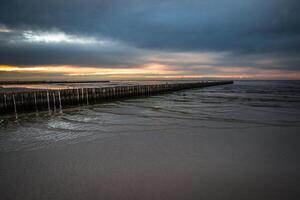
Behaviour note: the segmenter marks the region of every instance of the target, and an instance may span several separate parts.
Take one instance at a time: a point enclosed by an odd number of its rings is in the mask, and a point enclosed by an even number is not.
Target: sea
[[[17,120],[14,116],[0,116],[0,195],[2,199],[177,199],[300,199],[300,81],[235,81],[234,84],[185,90],[151,96],[117,100],[104,103],[66,109],[61,112],[44,112],[19,115]]]

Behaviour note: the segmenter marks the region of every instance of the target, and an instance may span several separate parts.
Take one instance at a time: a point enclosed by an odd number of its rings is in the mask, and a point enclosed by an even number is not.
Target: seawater
[[[202,129],[231,129],[234,131],[241,131],[248,128],[255,128],[258,130],[264,127],[272,127],[270,128],[285,127],[296,128],[300,130],[300,81],[235,81],[233,85],[228,85],[194,89],[174,92],[167,94],[162,94],[145,97],[105,103],[64,110],[63,113],[53,113],[45,112],[28,114],[21,116],[17,121],[13,118],[3,118],[0,122],[0,151],[14,151],[47,147],[58,142],[72,143],[96,138],[107,137],[130,132],[152,132],[158,135],[161,130],[173,130],[187,132],[191,131],[196,134]]]

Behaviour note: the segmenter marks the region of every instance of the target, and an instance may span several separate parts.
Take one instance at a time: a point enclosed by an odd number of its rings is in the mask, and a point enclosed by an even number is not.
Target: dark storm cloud
[[[97,48],[93,48],[83,51],[82,46],[62,45],[20,44],[15,46],[10,43],[1,44],[0,62],[22,64],[30,64],[41,63],[58,64],[65,63],[83,65],[97,64],[118,65],[123,63],[123,65],[137,64],[141,62],[135,54],[139,49],[152,50],[157,50],[165,52],[229,52],[228,56],[223,61],[231,65],[251,64],[260,67],[273,67],[266,64],[255,63],[252,59],[257,57],[261,60],[276,59],[276,65],[289,69],[298,68],[300,53],[300,16],[299,12],[300,4],[298,0],[250,0],[246,1],[236,0],[169,0],[75,0],[71,1],[51,0],[29,0],[25,1],[9,0],[2,0],[0,10],[0,23],[14,30],[46,30],[57,29],[69,34],[99,38],[104,37],[119,41],[123,44],[128,45],[128,50],[124,49],[112,52]]]
[[[143,64],[140,60],[140,52],[135,49],[125,46],[113,44],[109,44],[109,46],[98,44],[71,44],[63,43],[65,44],[58,43],[48,44],[50,43],[27,42],[17,41],[15,42],[4,42],[0,44],[0,63],[7,65],[16,65],[20,66],[25,65],[74,65],[107,67],[128,67]]]

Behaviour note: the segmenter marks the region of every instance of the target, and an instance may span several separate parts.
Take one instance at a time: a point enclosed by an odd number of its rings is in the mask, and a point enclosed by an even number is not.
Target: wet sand
[[[258,132],[252,129],[247,129],[243,131],[202,129],[201,131],[196,129],[180,132],[166,130],[157,132],[139,133],[125,133],[121,135],[67,145],[63,144],[52,146],[48,148],[19,152],[1,153],[0,181],[1,199],[74,199],[185,199],[299,199],[300,165],[298,157],[300,137],[296,129],[286,128],[273,129],[263,128]]]

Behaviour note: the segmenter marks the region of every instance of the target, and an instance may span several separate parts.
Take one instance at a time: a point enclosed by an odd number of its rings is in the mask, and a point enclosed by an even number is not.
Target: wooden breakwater
[[[44,110],[55,111],[61,111],[63,108],[81,105],[87,105],[97,103],[103,101],[107,101],[111,99],[124,98],[136,96],[142,96],[186,89],[198,88],[212,86],[228,84],[232,84],[234,81],[204,81],[200,82],[180,83],[147,85],[114,86],[99,88],[81,88],[71,89],[49,90],[28,91],[8,92],[4,92],[0,93],[0,114],[15,114],[23,112],[36,112]]]

